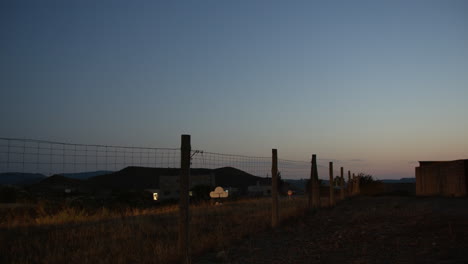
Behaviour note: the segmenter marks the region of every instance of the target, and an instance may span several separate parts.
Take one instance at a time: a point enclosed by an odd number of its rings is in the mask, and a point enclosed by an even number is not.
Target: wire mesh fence
[[[176,168],[180,167],[180,158],[179,149],[173,148],[159,148],[137,147],[83,144],[77,144],[27,139],[0,138],[0,172],[40,173],[46,175],[77,173],[95,171],[117,171],[129,166]]]
[[[214,169],[224,167],[232,167],[246,172],[253,175],[263,177],[268,177],[271,173],[271,157],[260,157],[228,154],[216,153],[198,150],[192,150],[192,161],[191,168],[203,168]]]
[[[271,177],[272,158],[268,157],[250,156],[220,153],[216,153],[199,150],[192,150],[192,168],[207,168],[214,169],[224,167],[233,167],[244,171],[250,174],[261,177]],[[300,160],[278,159],[278,171],[283,179],[310,179],[311,161]],[[318,175],[320,179],[328,180],[329,176],[328,165],[329,161],[335,161],[332,159],[320,159],[318,162]]]
[[[0,173],[10,172],[31,173],[39,173],[45,175],[82,173],[91,172],[101,172],[101,173],[118,171],[129,166],[160,168],[180,168],[180,148],[160,148],[104,145],[94,144],[82,144],[48,141],[32,139],[0,138]],[[260,177],[271,177],[271,157],[251,156],[211,152],[200,150],[191,150],[191,167],[213,169],[225,167],[232,167]],[[306,179],[310,177],[311,161],[288,160],[279,158],[278,163],[278,171],[283,179]],[[333,159],[318,159],[318,176],[322,179],[328,179],[328,162]]]
[[[189,221],[190,200],[205,199],[208,192],[205,186],[210,188],[210,197],[220,205],[220,198],[234,197],[233,202],[239,197],[256,197],[247,201],[255,203],[261,200],[261,207],[255,205],[256,210],[262,210],[262,217],[271,218],[272,227],[278,226],[281,218],[286,219],[311,206],[311,196],[302,195],[307,193],[306,181],[281,181],[271,173],[278,175],[283,179],[309,179],[311,175],[312,160],[293,160],[277,158],[277,150],[272,150],[272,156],[261,157],[211,152],[200,150],[190,150],[190,135],[183,135],[181,148],[157,148],[65,143],[30,139],[0,138],[0,173],[39,173],[45,175],[61,174],[65,176],[72,174],[87,173],[86,179],[91,175],[108,174],[101,182],[98,177],[89,180],[90,185],[76,184],[70,187],[67,182],[55,185],[54,180],[49,184],[36,187],[34,192],[38,195],[55,199],[59,197],[79,197],[85,195],[93,196],[99,194],[100,202],[111,204],[115,199],[128,196],[121,196],[122,186],[126,190],[133,188],[145,193],[145,201],[168,201],[179,199],[179,219],[178,242],[180,259],[188,259],[190,254]],[[339,174],[340,161],[322,158],[317,161],[318,178],[327,181],[329,177],[329,162],[333,161],[336,167],[333,177]],[[309,186],[308,194],[315,193],[320,199],[321,187],[316,188],[318,182],[312,181]],[[334,188],[330,185],[329,207],[334,205]],[[221,169],[216,171],[194,170],[190,173],[190,169],[217,169],[229,167],[239,170]],[[112,174],[129,166],[164,169],[133,168]],[[81,197],[79,201],[82,206],[88,198]],[[269,197],[273,199],[256,199],[260,197]],[[225,190],[217,187],[212,191],[214,186],[222,186]],[[146,204],[139,199],[137,204]],[[318,208],[322,205],[318,198]],[[46,196],[45,192],[50,192],[50,196]],[[113,193],[113,188],[119,191]],[[8,179],[8,174],[3,178]]]

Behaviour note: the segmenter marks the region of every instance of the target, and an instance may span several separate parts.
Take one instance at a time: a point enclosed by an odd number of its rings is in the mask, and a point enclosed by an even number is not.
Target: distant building
[[[234,195],[238,195],[239,194],[239,190],[238,188],[230,187],[225,187],[224,189],[228,192],[230,196]]]
[[[271,179],[269,182],[268,179],[263,179],[263,181],[257,181],[256,185],[254,185],[248,186],[248,194],[252,196],[267,196],[271,195],[272,186],[271,185]]]
[[[179,175],[172,175],[168,176],[162,175],[159,178],[159,189],[158,198],[159,200],[174,199],[179,199]],[[215,177],[213,173],[207,174],[196,174],[192,173],[190,176],[190,189],[196,186],[200,185],[211,186],[215,186]]]
[[[421,196],[445,196],[462,197],[467,196],[468,190],[468,159],[463,160],[447,161],[420,161],[420,166],[415,168],[416,178],[416,195]]]

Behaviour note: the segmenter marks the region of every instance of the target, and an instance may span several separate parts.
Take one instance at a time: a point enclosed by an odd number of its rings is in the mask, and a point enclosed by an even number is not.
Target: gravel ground
[[[335,208],[310,212],[304,217],[283,223],[279,228],[251,235],[238,243],[221,251],[209,253],[195,260],[194,263],[202,264],[221,263],[257,264],[264,263],[399,263],[468,263],[468,199],[448,198],[424,198],[388,196],[386,197],[357,197],[340,202]]]

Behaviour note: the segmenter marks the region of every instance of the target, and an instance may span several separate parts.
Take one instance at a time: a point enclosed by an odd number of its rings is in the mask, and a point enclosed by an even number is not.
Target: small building
[[[468,190],[468,159],[463,160],[447,161],[420,161],[420,166],[415,168],[416,180],[416,195],[421,196],[442,196],[463,197],[467,196]]]
[[[159,191],[158,196],[159,200],[175,199],[179,199],[179,176],[169,175],[161,175],[159,178]],[[190,184],[189,188],[191,189],[195,186],[201,185],[210,186],[215,186],[215,179],[214,174],[210,173],[206,174],[196,174],[192,172],[190,176]]]
[[[239,194],[239,190],[238,188],[230,187],[225,187],[224,190],[229,193],[230,196],[233,196],[234,194],[234,196]]]
[[[270,183],[266,180],[262,181],[259,180],[255,185],[248,186],[248,194],[252,196],[267,196],[271,195],[272,188]]]
[[[159,201],[160,199],[160,193],[161,193],[159,189],[145,189],[146,192],[151,194],[154,201]]]

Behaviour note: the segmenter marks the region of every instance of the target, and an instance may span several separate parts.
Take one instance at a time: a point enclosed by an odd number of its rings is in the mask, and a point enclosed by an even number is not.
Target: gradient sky
[[[414,177],[415,160],[444,160],[468,158],[468,1],[218,1],[31,1],[3,0],[0,4],[0,136],[42,139],[68,142],[161,147],[179,147],[181,134],[192,134],[192,148],[216,152],[264,156],[270,155],[272,148],[277,148],[281,159],[308,160],[313,152],[323,159],[333,159],[347,169],[369,173],[379,178]]]

